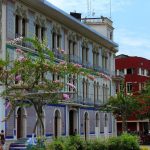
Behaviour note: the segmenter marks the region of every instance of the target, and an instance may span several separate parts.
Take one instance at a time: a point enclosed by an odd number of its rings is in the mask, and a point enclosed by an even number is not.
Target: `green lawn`
[[[150,150],[150,146],[139,146],[143,149],[140,150]]]

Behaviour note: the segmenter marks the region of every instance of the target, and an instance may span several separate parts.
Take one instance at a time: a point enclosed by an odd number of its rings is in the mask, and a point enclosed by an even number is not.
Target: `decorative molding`
[[[51,29],[52,33],[54,33],[60,35],[61,35],[61,26],[59,24],[55,23],[53,23],[52,26],[52,31]]]
[[[102,56],[107,57],[108,57],[107,54],[108,54],[106,49],[104,48],[102,48]]]
[[[99,53],[99,45],[95,43],[93,43],[93,52],[98,53]]]
[[[18,17],[23,18],[28,21],[28,12],[26,7],[18,3],[17,2],[15,7],[16,7],[14,14],[20,16]]]
[[[87,48],[88,48],[88,46],[89,40],[85,38],[83,38],[82,43],[82,47]]]
[[[76,43],[77,41],[77,34],[74,32],[73,31],[69,31],[68,34],[68,40],[69,40]]]
[[[37,14],[35,18],[35,24],[40,25],[38,26],[46,28],[47,26],[46,22],[46,18],[39,14]]]

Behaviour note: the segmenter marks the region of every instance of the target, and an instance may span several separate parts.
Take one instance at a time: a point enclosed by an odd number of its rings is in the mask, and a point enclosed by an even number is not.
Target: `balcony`
[[[102,103],[100,99],[95,101],[95,102],[90,98],[84,98],[81,96],[76,95],[78,94],[73,94],[73,95],[69,97],[71,97],[70,100],[65,101],[67,100],[63,101],[62,99],[61,103],[66,103],[72,105],[80,105],[85,106],[83,105],[87,106],[94,107],[99,107],[103,104]]]
[[[102,66],[93,65],[93,69],[96,71],[103,73],[107,75],[110,75],[110,73],[108,69],[104,68],[100,67]]]
[[[76,55],[69,55],[68,53],[67,57],[68,55],[68,61],[71,62],[79,64],[82,64],[82,61],[80,57]]]
[[[121,71],[118,72],[114,71],[113,74],[112,79],[117,81],[117,80],[121,81],[119,80],[124,80],[125,76],[124,73],[120,72]]]
[[[82,65],[83,67],[91,69],[92,68],[92,64],[90,62],[82,61]]]

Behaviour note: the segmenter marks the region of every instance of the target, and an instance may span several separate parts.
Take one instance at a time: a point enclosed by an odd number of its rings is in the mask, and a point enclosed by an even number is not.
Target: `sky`
[[[86,17],[90,16],[94,17],[98,17],[102,16],[110,18],[110,16],[113,22],[114,32],[114,42],[118,43],[119,47],[119,51],[116,55],[123,54],[131,56],[136,56],[143,57],[149,59],[150,59],[150,0],[48,0],[49,2],[53,4],[57,7],[68,13],[73,12],[77,12],[82,14],[82,17]],[[90,10],[89,8],[88,1],[92,1],[90,3]]]

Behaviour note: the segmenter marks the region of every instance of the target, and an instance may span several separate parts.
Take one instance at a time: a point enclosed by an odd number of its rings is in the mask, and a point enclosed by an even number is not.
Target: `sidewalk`
[[[150,145],[146,146],[148,145],[143,145],[139,147],[143,148],[147,148],[145,149],[142,150],[150,150]]]

